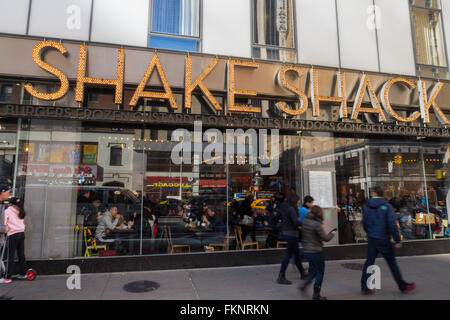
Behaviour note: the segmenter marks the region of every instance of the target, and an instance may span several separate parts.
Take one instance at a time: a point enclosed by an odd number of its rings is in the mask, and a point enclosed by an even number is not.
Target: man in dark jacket
[[[396,243],[395,247],[399,249],[402,247],[400,236],[396,223],[397,218],[391,205],[386,200],[382,198],[383,192],[380,187],[375,187],[370,189],[371,198],[364,207],[363,226],[368,238],[368,248],[367,259],[363,271],[361,281],[361,286],[363,294],[373,294],[374,290],[368,288],[367,281],[369,277],[367,271],[368,267],[374,265],[378,253],[382,254],[386,261],[400,290],[405,293],[415,289],[415,283],[409,284],[403,280],[400,270],[396,262],[394,249],[390,239],[392,235]]]
[[[294,203],[296,204],[300,199],[301,198],[297,195],[296,190],[294,187],[291,187],[289,191],[289,196],[288,194],[287,201],[290,203]]]

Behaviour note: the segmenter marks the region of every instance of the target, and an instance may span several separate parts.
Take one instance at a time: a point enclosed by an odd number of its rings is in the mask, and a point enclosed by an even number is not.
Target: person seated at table
[[[133,241],[130,241],[136,236],[130,233],[121,233],[116,231],[123,231],[130,230],[132,224],[127,224],[124,219],[122,215],[118,213],[118,209],[117,205],[113,204],[109,208],[102,216],[97,227],[96,231],[95,236],[98,241],[98,244],[105,244],[109,247],[113,246],[114,250],[118,251],[118,254],[123,253],[128,249],[123,244],[123,240],[129,241],[129,251],[133,250]]]
[[[228,224],[231,229],[235,225],[239,225],[241,218],[239,214],[237,213],[237,209],[234,207],[229,207],[228,220]]]
[[[281,223],[281,216],[279,212],[280,211],[275,210],[267,213],[267,220],[263,222],[265,227],[270,228],[269,233],[266,240],[266,247],[270,248],[272,247],[276,247],[276,242],[281,239],[280,231]]]
[[[255,228],[261,228],[265,227],[265,226],[264,222],[267,221],[267,218],[265,210],[258,209],[254,211],[253,220],[253,221]]]
[[[272,198],[271,199],[269,203],[266,208],[266,210],[268,213],[272,213],[276,208],[276,196],[274,195],[270,197]]]
[[[216,208],[209,206],[207,210],[207,214],[206,215],[202,217],[202,222],[206,224],[205,225],[206,227],[213,230],[214,231],[223,231],[224,224],[223,223],[221,218],[216,212]]]
[[[208,245],[211,243],[222,243],[224,239],[225,227],[224,223],[223,223],[221,218],[216,212],[216,208],[209,206],[207,211],[207,215],[203,219],[204,224],[205,222],[205,227],[212,231],[208,238],[203,241],[203,244]]]
[[[200,251],[202,247],[201,240],[196,238],[194,231],[199,231],[195,230],[195,226],[191,224],[187,217],[182,209],[177,212],[177,216],[181,217],[183,219],[178,219],[173,221],[170,226],[172,241],[174,245],[190,245],[190,251]]]
[[[116,240],[111,236],[110,232],[118,226],[119,220],[122,216],[118,213],[117,206],[113,205],[108,210],[104,212],[98,223],[96,231],[95,236],[97,240],[103,243],[111,243]]]
[[[139,232],[141,231],[141,225],[142,223],[143,234],[151,237],[154,225],[157,223],[157,218],[155,214],[154,215],[150,206],[149,202],[144,201],[143,208],[143,219],[141,222],[141,215],[140,211],[134,212],[130,218],[128,220],[133,222],[131,228]]]
[[[119,215],[119,219],[116,229],[121,230],[130,230],[133,228],[134,224],[134,219],[130,218],[127,222],[122,215]],[[134,213],[133,213],[132,217],[136,215],[137,216],[136,212]]]
[[[242,202],[239,208],[239,214],[243,217],[241,218],[245,218],[244,216],[252,217],[253,215],[253,210],[251,206],[251,205],[253,202],[253,195],[251,194],[249,194]]]

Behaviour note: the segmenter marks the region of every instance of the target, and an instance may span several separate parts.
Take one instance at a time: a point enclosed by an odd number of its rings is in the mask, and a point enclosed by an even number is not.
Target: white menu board
[[[332,172],[326,171],[309,171],[309,185],[310,195],[315,199],[315,204],[320,206],[323,208],[334,208],[335,206],[333,202],[333,189]]]

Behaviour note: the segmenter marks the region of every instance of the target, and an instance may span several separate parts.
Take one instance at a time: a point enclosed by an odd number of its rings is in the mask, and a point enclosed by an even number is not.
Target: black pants
[[[21,275],[25,275],[27,270],[26,267],[26,262],[24,253],[24,249],[25,233],[21,232],[22,233],[17,233],[9,236],[9,244],[8,267],[8,274],[9,276],[17,274]],[[14,261],[16,252],[19,260],[17,266]]]
[[[308,280],[316,279],[315,280],[314,286],[321,286],[324,278],[325,268],[325,258],[322,252],[316,252],[312,253],[304,253],[304,254],[310,263]]]
[[[285,252],[285,256],[282,262],[281,268],[280,269],[280,273],[284,275],[289,264],[289,262],[292,256],[294,257],[294,260],[297,267],[300,273],[302,274],[305,272],[301,262],[302,258],[299,248],[298,243],[298,237],[296,237],[284,235],[284,239],[285,239],[287,243],[287,247]]]
[[[367,259],[363,269],[361,280],[361,288],[366,291],[367,287],[367,281],[369,277],[367,273],[368,267],[374,265],[378,253],[381,253],[385,259],[398,286],[400,290],[404,290],[408,284],[403,280],[401,273],[396,261],[394,249],[392,244],[390,240],[384,240],[374,239],[368,238],[367,255]]]

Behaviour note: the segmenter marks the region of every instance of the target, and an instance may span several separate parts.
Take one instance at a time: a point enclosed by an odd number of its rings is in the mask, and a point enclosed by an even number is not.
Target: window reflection
[[[392,204],[398,216],[398,225],[404,240],[426,239],[448,237],[448,204],[450,199],[448,169],[450,150],[448,143],[430,140],[374,138],[318,132],[287,132],[278,137],[270,136],[267,141],[268,155],[257,154],[254,164],[248,143],[238,142],[228,164],[210,161],[226,157],[225,148],[207,156],[204,152],[209,145],[205,140],[202,144],[202,156],[191,153],[189,163],[180,165],[172,160],[172,151],[178,142],[171,141],[171,134],[176,128],[160,128],[155,125],[120,128],[88,124],[77,121],[22,120],[20,125],[13,119],[0,121],[0,167],[2,180],[15,186],[16,195],[24,195],[31,226],[27,231],[27,256],[34,259],[202,252],[280,248],[284,245],[280,230],[280,218],[275,199],[278,193],[288,194],[293,187],[298,197],[312,196],[317,204],[324,208],[326,229],[338,229],[339,235],[331,244],[345,244],[366,242],[366,235],[362,227],[363,210],[370,186],[379,185],[385,192],[384,197]],[[279,171],[269,175],[260,175],[261,159],[272,156],[272,138],[279,143]],[[270,101],[262,100],[263,112],[270,113]],[[336,110],[332,107],[322,109],[331,118]]]
[[[271,60],[288,61],[295,62],[296,58],[295,50],[282,50],[284,49],[295,48],[294,37],[293,8],[291,0],[253,0],[253,40],[254,44],[253,49],[253,57]]]
[[[447,65],[441,18],[441,10],[431,10],[422,7],[426,6],[422,3],[418,3],[416,0],[413,4],[411,11],[414,34],[414,38],[417,64],[422,65],[431,65],[441,67],[446,67]],[[431,8],[433,6],[426,5],[427,8]],[[415,6],[419,4],[419,8]]]

